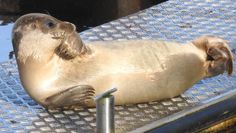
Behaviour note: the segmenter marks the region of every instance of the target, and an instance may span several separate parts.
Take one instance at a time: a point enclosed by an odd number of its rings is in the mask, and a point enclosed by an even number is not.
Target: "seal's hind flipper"
[[[233,54],[232,54],[228,45],[228,41],[225,40],[221,38],[213,36],[203,36],[193,41],[193,44],[199,48],[205,51],[207,56],[207,60],[206,58],[207,64],[208,62],[206,76],[209,77],[215,76],[221,74],[225,72],[223,71],[227,71],[228,75],[231,75],[233,72]]]
[[[53,95],[49,97],[45,100],[47,104],[46,106],[50,108],[64,107],[79,106],[88,106],[86,105],[94,99],[92,99],[94,95],[94,90],[91,86],[87,85],[77,85],[79,86],[74,86],[67,89],[63,91]]]
[[[208,75],[209,77],[218,75],[222,73],[226,70],[227,71],[229,75],[231,75],[233,71],[233,58],[232,54],[229,49],[228,47],[221,45],[217,46],[213,46],[209,48],[208,47],[207,54],[210,58],[208,61],[209,62]]]

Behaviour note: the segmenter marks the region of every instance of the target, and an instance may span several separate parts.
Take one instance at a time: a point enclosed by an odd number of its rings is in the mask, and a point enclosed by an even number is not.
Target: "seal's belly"
[[[152,101],[176,96],[180,94],[184,91],[203,78],[202,68],[191,69],[194,67],[192,66],[187,66],[175,65],[174,68],[170,67],[162,71],[155,72],[151,72],[133,73],[113,74],[105,76],[97,77],[91,82],[89,84],[93,86],[96,91],[96,95],[99,94],[112,87],[115,87],[119,90],[114,94],[116,98],[116,104],[138,103]]]
[[[135,49],[133,48],[127,49],[126,52],[120,53],[118,52],[123,52],[118,50],[113,51],[109,58],[105,61],[98,63],[97,61],[97,65],[100,64],[100,68],[101,74],[91,78],[89,84],[95,88],[96,94],[99,94],[112,87],[115,87],[119,90],[114,94],[116,98],[116,104],[138,103],[152,101],[167,98],[173,97],[180,94],[187,89],[200,80],[205,76],[204,69],[204,54],[197,50],[191,46],[184,47],[180,46],[174,47],[175,46],[166,47],[164,43],[157,46],[153,45],[147,47],[145,46],[141,46]],[[120,56],[114,56],[113,54],[118,55]],[[95,59],[98,61],[99,59]]]

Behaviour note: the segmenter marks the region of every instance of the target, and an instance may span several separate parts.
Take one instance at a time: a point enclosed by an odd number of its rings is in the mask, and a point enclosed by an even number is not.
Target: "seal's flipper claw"
[[[85,85],[77,85],[79,86],[74,86],[67,89],[63,91],[49,97],[46,100],[47,105],[46,106],[50,108],[66,107],[75,106],[87,106],[87,103],[93,101],[94,94],[94,90],[91,86]]]

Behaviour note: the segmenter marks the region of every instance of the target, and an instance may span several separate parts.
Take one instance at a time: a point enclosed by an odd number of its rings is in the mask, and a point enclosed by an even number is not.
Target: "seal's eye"
[[[45,24],[47,28],[54,28],[55,26],[56,25],[54,21],[51,20],[47,20],[46,19]]]

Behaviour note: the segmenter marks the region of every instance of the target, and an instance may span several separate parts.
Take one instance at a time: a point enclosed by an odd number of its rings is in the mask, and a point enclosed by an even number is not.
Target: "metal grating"
[[[213,34],[229,40],[233,52],[235,52],[236,45],[236,3],[232,0],[195,0],[191,1],[185,0],[170,0],[168,1],[132,15],[108,23],[91,29],[81,33],[81,38],[85,41],[119,40],[136,39],[161,39],[181,42],[185,42],[204,34]],[[94,108],[85,109],[87,108],[68,110],[47,110],[42,107],[33,101],[24,90],[20,84],[19,77],[15,61],[11,60],[0,64],[0,132],[30,132],[34,133],[41,132],[94,132],[96,127],[96,122],[95,117],[96,113]],[[115,117],[116,132],[125,132],[133,130],[155,121],[159,120],[183,110],[187,111],[207,103],[214,98],[222,97],[226,93],[232,90],[236,82],[236,76],[235,71],[232,77],[222,75],[214,78],[203,80],[187,91],[179,97],[174,98],[161,101],[134,105],[116,106],[115,108],[116,112]]]

